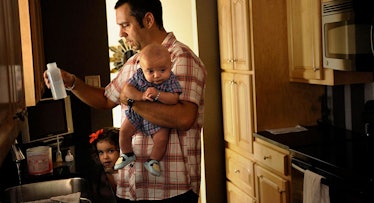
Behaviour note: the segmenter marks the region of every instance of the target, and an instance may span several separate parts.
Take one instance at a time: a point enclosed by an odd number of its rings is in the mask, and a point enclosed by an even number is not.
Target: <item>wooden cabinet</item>
[[[256,202],[255,199],[246,194],[241,190],[233,184],[231,182],[227,182],[226,186],[227,188],[227,203],[254,203]]]
[[[22,54],[23,74],[25,93],[26,106],[33,106],[40,100],[45,88],[43,77],[43,73],[46,68],[46,65],[44,57],[44,53],[42,27],[42,21],[40,0],[18,0],[19,4],[19,19],[21,36],[22,46]]]
[[[322,38],[321,15],[321,1],[307,0],[287,0],[288,42],[290,78],[290,81],[326,85],[336,85],[358,83],[365,83],[373,81],[373,73],[339,71],[331,69],[324,69],[322,61]]]
[[[235,185],[239,188],[248,196],[254,197],[254,172],[253,163],[254,162],[249,159],[242,156],[228,148],[224,151],[226,151],[226,157],[225,155],[226,161],[226,176],[228,180],[235,183]]]
[[[222,84],[222,96],[224,133],[224,137],[225,141],[238,147],[249,154],[252,153],[252,141],[253,137],[252,120],[253,111],[252,110],[253,106],[252,99],[252,75],[246,74],[242,74],[226,72],[223,72],[221,76]]]
[[[221,63],[222,72],[221,77],[224,136],[226,143],[226,172],[228,201],[247,202],[237,196],[241,194],[247,194],[242,198],[250,197],[258,202],[267,203],[258,192],[259,187],[268,187],[264,185],[256,185],[250,180],[264,175],[253,173],[235,174],[235,171],[241,171],[250,165],[258,165],[267,168],[266,163],[257,164],[259,157],[263,157],[268,151],[264,150],[257,151],[253,147],[253,133],[267,129],[289,127],[299,125],[314,125],[320,117],[320,102],[319,98],[324,92],[323,86],[295,83],[289,82],[289,72],[287,34],[287,14],[286,0],[253,1],[249,0],[219,0],[218,5]],[[271,166],[275,162],[276,169],[282,172],[276,175],[282,179],[287,177],[288,171],[285,164],[287,157],[277,151],[268,150],[273,153],[268,161]],[[286,192],[279,195],[283,197],[287,192],[287,188],[283,188]],[[234,157],[240,157],[237,161]]]
[[[289,196],[288,181],[276,175],[265,169],[260,166],[256,165],[255,167],[256,173],[256,184],[257,192],[256,199],[257,197],[257,202],[262,203],[284,203],[289,202]]]
[[[219,26],[220,56],[221,68],[225,70],[251,70],[250,55],[250,34],[249,5],[250,1],[246,0],[218,0],[218,20]]]
[[[254,145],[254,158],[259,162],[264,165],[274,169],[275,170],[279,172],[283,175],[288,175],[288,154],[284,152],[283,153],[265,145],[259,144],[259,142],[255,140]]]
[[[24,92],[23,85],[22,70],[21,45],[19,25],[18,5],[17,1],[11,0],[3,0],[0,4],[0,95],[0,167],[15,139],[20,131],[20,119],[25,108]]]
[[[285,150],[275,146],[265,141],[258,139],[254,141],[254,158],[256,162],[255,169],[255,178],[256,192],[257,201],[261,203],[265,203],[269,202],[276,203],[284,203],[289,202],[290,186],[290,177],[289,170],[290,166],[289,159],[289,154],[288,150]]]

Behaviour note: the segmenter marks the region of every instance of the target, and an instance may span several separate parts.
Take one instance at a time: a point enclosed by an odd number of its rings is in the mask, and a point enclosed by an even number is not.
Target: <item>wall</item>
[[[82,0],[78,1],[70,0],[56,0],[50,1],[41,1],[43,28],[43,34],[46,62],[57,62],[57,66],[72,73],[84,81],[86,75],[100,75],[102,87],[109,82],[109,66],[108,47],[106,27],[106,9],[105,0],[94,1],[88,0]],[[112,126],[112,117],[111,110],[97,110],[93,109],[82,102],[78,98],[71,94],[72,113],[74,129],[73,142],[76,146],[76,159],[83,160],[76,164],[77,169],[84,169],[87,165],[89,161],[89,146],[88,137],[93,131],[106,126]]]
[[[367,84],[363,84],[343,85],[330,87],[326,87],[327,103],[328,115],[329,115],[328,119],[333,125],[360,133],[364,133],[364,124],[362,115],[364,111],[365,102],[369,100],[374,100],[374,83],[369,83]]]

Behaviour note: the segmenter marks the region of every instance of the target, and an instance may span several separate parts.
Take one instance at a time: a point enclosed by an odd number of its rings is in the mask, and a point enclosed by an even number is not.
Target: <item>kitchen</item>
[[[300,84],[289,84],[288,75],[288,61],[287,44],[286,5],[285,1],[279,2],[270,1],[262,2],[252,2],[244,1],[245,12],[251,11],[252,17],[248,22],[248,30],[253,31],[253,48],[249,47],[250,51],[247,58],[254,57],[247,65],[254,65],[256,88],[256,109],[250,104],[250,109],[258,112],[255,120],[251,119],[256,125],[251,126],[253,131],[293,126],[297,124],[305,125],[311,123],[315,123],[320,117],[320,103],[317,98],[324,92],[323,86],[316,86]],[[51,29],[64,34],[65,39],[56,37],[44,40],[49,49],[47,54],[55,61],[59,61],[63,67],[82,67],[80,70],[66,70],[73,71],[82,78],[86,75],[100,75],[102,84],[108,83],[109,79],[107,54],[97,55],[97,49],[107,52],[107,43],[93,43],[101,39],[107,39],[106,30],[105,15],[103,11],[103,2],[95,4],[88,12],[81,8],[88,4],[74,2],[74,7],[63,4],[50,6],[58,11],[57,7],[62,10],[59,15],[63,16],[64,20],[57,21],[53,18],[49,18],[53,22],[60,22],[51,25]],[[207,114],[204,140],[206,155],[205,153],[206,187],[207,202],[220,202],[225,200],[225,166],[223,161],[224,157],[224,139],[216,139],[223,136],[222,113],[220,101],[221,95],[220,84],[220,74],[218,56],[218,33],[210,30],[217,30],[217,19],[210,16],[217,16],[217,1],[205,1],[196,3],[198,20],[199,39],[199,54],[208,68],[208,76],[207,98],[217,98],[212,99],[206,110]],[[112,125],[110,119],[98,119],[111,117],[111,112],[105,112],[91,109],[81,103],[72,97],[72,108],[81,111],[79,115],[75,114],[74,121],[80,124],[74,126],[77,135],[88,135],[92,130],[102,126]],[[373,98],[371,91],[371,81],[365,81],[366,85],[361,84],[330,87],[325,88],[331,92],[338,92],[334,95],[334,121],[342,118],[342,113],[335,108],[340,107],[345,109],[339,98],[345,98],[346,93],[352,93],[351,98],[358,100],[363,97],[368,98]],[[293,109],[299,109],[294,99],[287,106],[284,99],[293,95],[291,91],[283,90],[292,86],[294,92],[301,95],[296,97],[314,98],[313,116],[306,118]],[[273,88],[265,83],[262,87],[259,81],[265,81],[268,77],[270,82],[276,81],[273,85],[279,88]],[[352,130],[358,127],[358,115],[354,115],[352,121]],[[93,22],[89,17],[84,18],[83,11],[87,12],[87,16],[102,15],[94,19],[104,19]],[[360,112],[363,107],[363,103],[356,102],[361,105],[354,106],[353,113]],[[81,44],[73,49],[68,49],[65,44]],[[85,142],[84,136],[76,136],[77,142]],[[270,95],[274,97],[259,96],[260,91]],[[70,11],[70,16],[64,16],[64,11]],[[83,36],[77,36],[77,33],[90,33]],[[105,69],[89,68],[87,67],[106,67]],[[340,126],[345,127],[345,121],[339,123]],[[245,36],[249,43],[252,37]],[[302,111],[310,111],[306,106]],[[77,32],[66,32],[66,30],[74,30]],[[302,104],[308,104],[305,98]],[[91,58],[100,59],[92,62]],[[283,97],[275,97],[284,93]],[[252,95],[248,101],[253,101]],[[76,23],[77,19],[83,20]],[[242,122],[250,121],[241,119]],[[280,46],[273,46],[280,43]],[[211,15],[206,14],[211,11]],[[98,11],[94,12],[95,7]],[[217,120],[209,118],[218,118]],[[268,12],[268,8],[272,16]]]

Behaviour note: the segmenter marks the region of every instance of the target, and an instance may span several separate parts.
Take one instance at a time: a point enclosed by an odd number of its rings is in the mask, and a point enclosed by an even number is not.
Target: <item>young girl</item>
[[[116,184],[118,177],[117,171],[114,171],[113,168],[116,162],[120,155],[119,148],[119,128],[109,127],[107,128],[101,129],[90,135],[90,139],[89,141],[92,145],[100,161],[100,163],[103,167],[105,174],[100,176],[100,180],[98,185],[97,192],[101,197],[106,195],[102,193],[105,188],[103,188],[101,183],[106,181],[111,185],[111,193],[116,194],[112,191],[116,191]]]

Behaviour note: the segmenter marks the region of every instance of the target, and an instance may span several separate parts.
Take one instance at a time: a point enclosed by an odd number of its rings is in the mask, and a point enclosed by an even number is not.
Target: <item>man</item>
[[[202,128],[204,105],[204,95],[206,76],[206,71],[203,63],[187,46],[177,41],[174,35],[165,31],[162,19],[162,7],[159,0],[118,0],[115,6],[117,23],[120,27],[120,36],[125,38],[133,49],[141,50],[147,45],[153,43],[161,44],[167,48],[171,54],[172,68],[182,87],[182,92],[176,105],[167,105],[155,102],[139,101],[133,102],[127,98],[125,93],[121,93],[122,88],[127,81],[136,71],[139,67],[138,62],[138,55],[135,55],[127,61],[123,68],[119,71],[118,75],[105,89],[92,87],[77,78],[72,74],[62,71],[62,75],[65,85],[69,89],[81,100],[92,107],[110,109],[121,103],[122,110],[132,106],[133,110],[145,119],[157,125],[167,128],[171,128],[168,146],[165,155],[160,164],[163,169],[160,177],[149,175],[148,171],[144,169],[143,164],[149,156],[153,145],[152,137],[138,133],[133,136],[132,144],[137,160],[119,171],[119,179],[116,192],[119,202],[127,202],[145,200],[164,200],[160,202],[193,202],[197,203],[200,184],[200,169],[201,150],[200,133]],[[43,74],[48,88],[49,84],[46,74]]]

